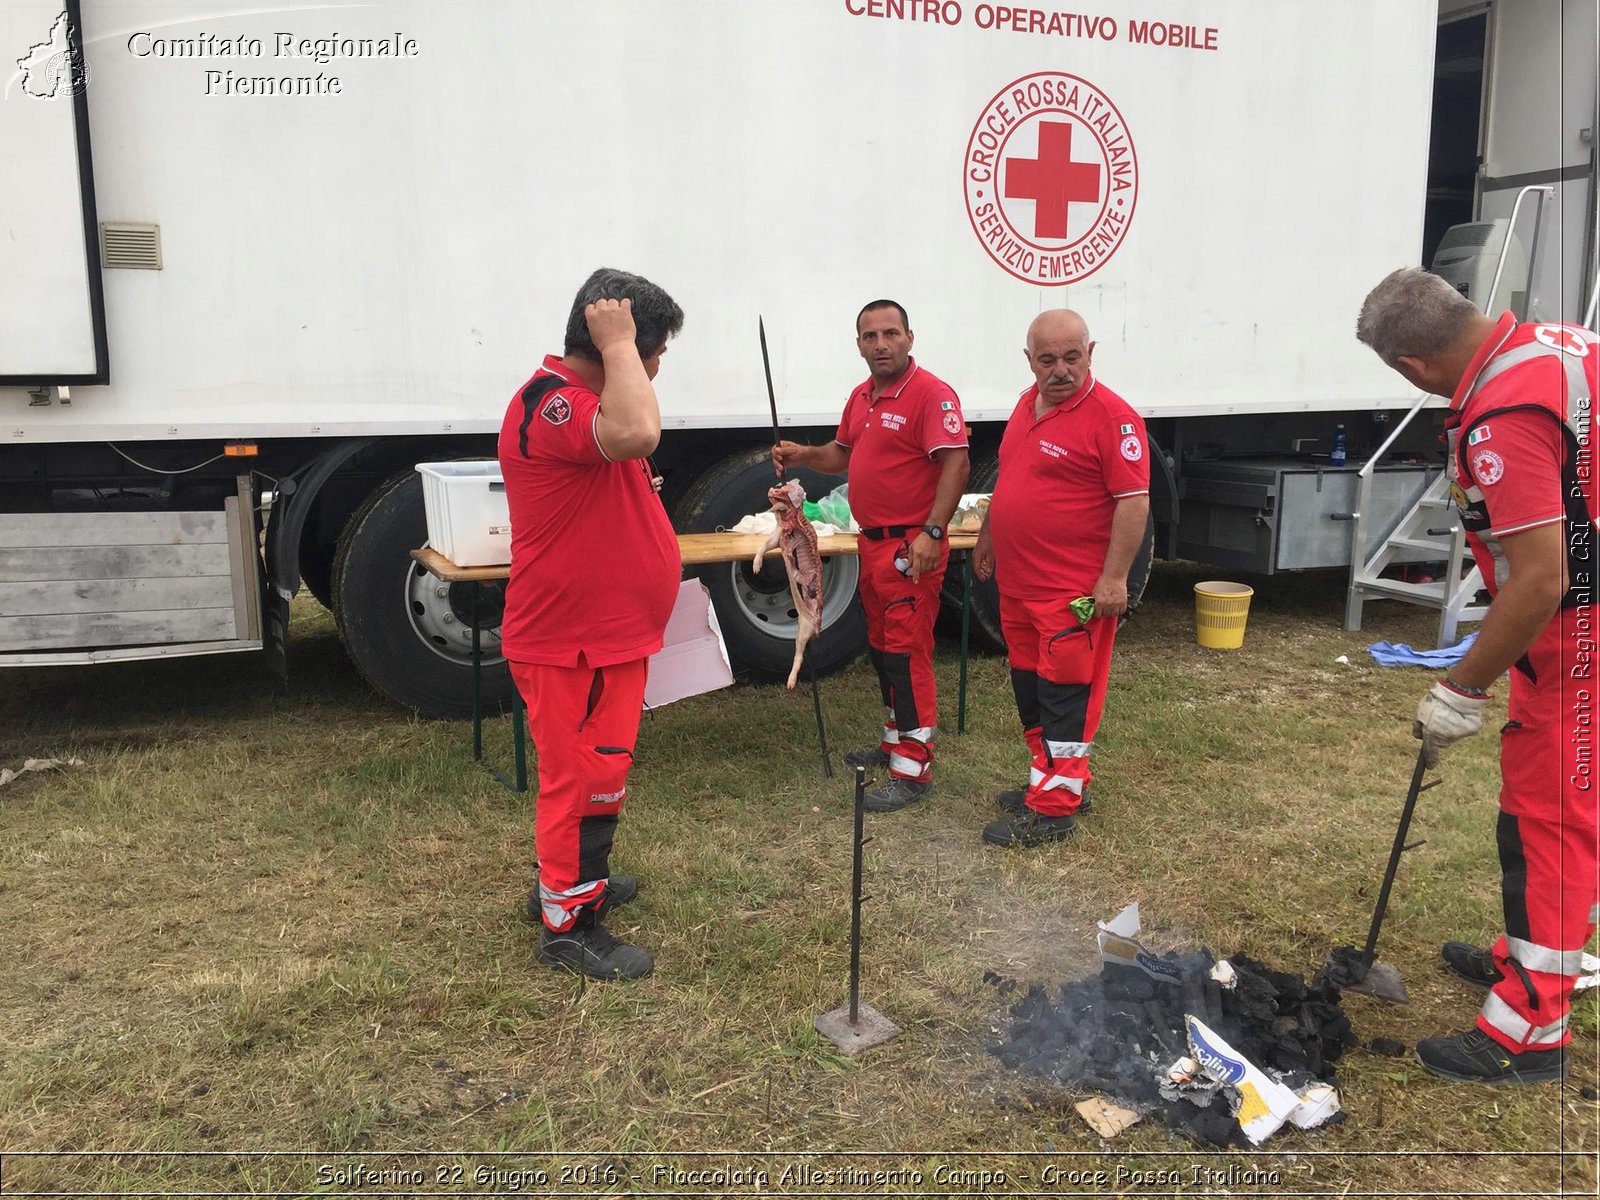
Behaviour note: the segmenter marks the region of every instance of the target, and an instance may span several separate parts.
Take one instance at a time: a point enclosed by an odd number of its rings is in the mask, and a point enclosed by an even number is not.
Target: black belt
[[[913,529],[920,530],[922,526],[910,525],[891,526],[864,528],[860,529],[860,534],[869,540],[880,541],[886,538],[898,538],[903,537]]]

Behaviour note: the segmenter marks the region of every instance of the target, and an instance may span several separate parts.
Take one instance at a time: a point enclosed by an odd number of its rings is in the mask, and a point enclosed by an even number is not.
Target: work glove
[[[1417,707],[1413,727],[1413,736],[1423,741],[1424,764],[1430,769],[1437,766],[1440,753],[1444,748],[1465,737],[1477,734],[1482,728],[1484,711],[1489,703],[1489,696],[1469,696],[1445,680],[1439,680],[1424,696]]]

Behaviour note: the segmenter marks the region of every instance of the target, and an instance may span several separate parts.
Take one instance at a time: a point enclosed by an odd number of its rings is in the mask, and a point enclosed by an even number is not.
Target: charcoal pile
[[[1207,950],[1142,956],[1138,967],[1105,960],[1100,975],[1064,985],[1054,996],[1041,985],[1032,985],[1010,1006],[1011,1026],[989,1050],[1002,1062],[1076,1093],[1102,1094],[1129,1109],[1158,1118],[1209,1145],[1246,1147],[1271,1131],[1242,1126],[1264,1092],[1301,1099],[1334,1080],[1334,1064],[1354,1039],[1334,984],[1275,971],[1241,953],[1219,965]],[[1004,993],[1016,991],[1016,984],[991,972],[984,976]],[[1241,1099],[1253,1078],[1260,1085],[1247,1105]],[[1303,1127],[1328,1119],[1327,1105],[1319,1118],[1293,1121]],[[1247,1077],[1241,1070],[1240,1057],[1259,1069]],[[1208,1047],[1219,1040],[1225,1044],[1220,1059]],[[1287,1106],[1271,1129],[1288,1119]]]

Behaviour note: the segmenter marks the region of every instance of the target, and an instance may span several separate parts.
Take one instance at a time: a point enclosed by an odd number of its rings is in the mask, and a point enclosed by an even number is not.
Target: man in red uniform
[[[538,764],[535,839],[540,871],[529,912],[543,920],[539,960],[599,979],[640,978],[654,969],[651,955],[612,936],[600,922],[608,910],[633,898],[638,887],[631,877],[610,875],[609,856],[626,789],[642,707],[648,657],[660,649],[682,571],[677,541],[656,491],[648,458],[660,439],[660,413],[652,385],[668,340],[682,328],[683,312],[664,290],[638,276],[601,268],[579,290],[569,316],[563,357],[550,356],[510,403],[498,444],[512,524],[512,557],[501,643],[526,706]]]
[[[1498,833],[1505,932],[1488,951],[1460,943],[1445,944],[1446,965],[1489,992],[1473,1031],[1418,1042],[1418,1058],[1431,1073],[1459,1081],[1502,1083],[1560,1079],[1565,1073],[1570,999],[1597,916],[1597,839],[1600,835],[1600,780],[1595,779],[1595,523],[1598,502],[1589,424],[1600,377],[1600,344],[1589,330],[1548,323],[1518,324],[1512,312],[1491,320],[1438,277],[1415,268],[1393,272],[1368,295],[1358,319],[1357,336],[1412,385],[1449,398],[1449,468],[1468,541],[1492,598],[1478,637],[1462,661],[1430,689],[1417,708],[1414,729],[1430,766],[1445,746],[1480,731],[1494,682],[1510,670],[1508,720],[1502,732]]]
[[[1143,421],[1131,407],[1091,374],[1094,343],[1082,318],[1069,309],[1042,312],[1029,326],[1025,354],[1037,383],[1022,394],[1001,441],[998,479],[974,553],[973,568],[979,579],[996,578],[1016,704],[1033,761],[1026,792],[1002,792],[997,798],[1008,815],[985,826],[982,840],[994,845],[1032,847],[1070,836],[1091,778],[1090,753],[1103,708],[1118,618],[1128,609],[1128,574],[1144,535],[1149,511],[1149,448]],[[1092,596],[1093,614],[1086,619],[1072,604]]]
[[[969,474],[966,428],[956,393],[911,358],[914,337],[903,307],[889,299],[871,301],[858,313],[856,343],[871,375],[851,393],[833,441],[821,447],[779,441],[772,455],[779,472],[799,464],[830,475],[849,471],[851,513],[861,529],[859,593],[868,624],[869,655],[877,673],[886,714],[879,746],[846,755],[852,766],[888,766],[890,781],[866,794],[865,807],[877,812],[895,811],[930,795],[937,707],[932,661],[933,629],[949,554],[945,536]]]

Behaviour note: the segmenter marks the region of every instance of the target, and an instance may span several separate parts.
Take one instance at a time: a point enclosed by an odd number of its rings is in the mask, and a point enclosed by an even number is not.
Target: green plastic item
[[[1071,602],[1069,606],[1077,616],[1082,624],[1086,624],[1095,617],[1095,602],[1093,596],[1081,596]]]
[[[848,483],[840,485],[821,499],[818,504],[823,520],[843,530],[848,530],[850,526],[851,516],[848,500]]]
[[[815,521],[823,519],[821,510],[817,504],[808,500],[803,503],[802,508],[803,514],[808,520]]]

